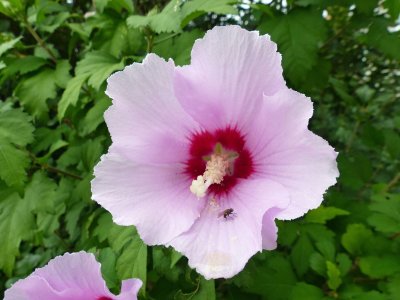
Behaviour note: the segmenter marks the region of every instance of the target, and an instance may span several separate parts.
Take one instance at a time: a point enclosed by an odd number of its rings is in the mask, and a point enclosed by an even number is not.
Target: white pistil
[[[229,161],[222,156],[213,154],[209,160],[206,165],[206,169],[203,175],[199,175],[196,179],[193,180],[189,190],[199,198],[205,197],[207,190],[211,184],[220,184],[223,180],[224,176],[226,175],[229,168]]]

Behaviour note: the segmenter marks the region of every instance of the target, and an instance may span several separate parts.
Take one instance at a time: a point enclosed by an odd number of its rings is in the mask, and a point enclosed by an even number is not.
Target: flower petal
[[[109,292],[101,273],[101,266],[96,260],[93,254],[81,251],[77,253],[67,253],[62,256],[59,256],[53,259],[45,266],[34,271],[31,275],[24,279],[18,281],[9,289],[5,293],[5,300],[77,300],[98,299],[102,297],[115,298],[113,294]],[[136,288],[132,288],[128,291],[123,288],[121,295],[116,298],[119,300],[136,299],[138,287],[140,288],[141,280],[133,279]],[[119,298],[122,296],[126,298]]]
[[[275,223],[275,219],[277,215],[283,209],[276,208],[272,208],[265,213],[263,217],[262,224],[262,248],[266,250],[272,250],[276,248],[277,246],[277,237],[278,229]]]
[[[103,156],[100,163],[95,168],[95,178],[92,182],[92,198],[112,214],[114,222],[121,225],[135,225],[141,237],[149,245],[164,244],[188,229],[199,215],[204,205],[190,191],[191,180],[182,172],[183,167],[179,164],[161,165],[141,165],[131,162],[111,148],[108,154]]]
[[[326,141],[308,130],[308,121],[312,114],[312,103],[306,96],[286,88],[271,96],[266,96],[264,106],[252,125],[253,131],[246,132],[247,142],[252,152],[256,170],[258,174],[283,185],[290,193],[291,203],[287,208],[278,214],[277,219],[293,219],[301,216],[311,209],[318,207],[323,200],[323,195],[328,188],[336,183],[336,179],[339,175],[336,162],[337,153]]]
[[[108,80],[108,84],[106,92],[113,100],[113,105],[105,112],[105,119],[113,141],[114,146],[119,148],[128,157],[136,162],[167,163],[180,161],[187,152],[187,143],[186,139],[190,132],[195,131],[198,126],[184,110],[174,96],[173,85],[174,64],[172,60],[167,62],[153,54],[148,54],[142,64],[135,63],[126,67],[123,71],[114,73]]]
[[[180,102],[186,111],[207,130],[211,130],[229,125],[245,126],[246,122],[250,120],[261,104],[263,94],[270,95],[286,85],[282,76],[281,58],[276,46],[267,35],[261,36],[256,31],[250,32],[237,26],[226,26],[222,27],[215,27],[206,33],[205,37],[195,42],[192,52],[191,65],[177,68],[174,82],[175,92]]]
[[[190,266],[195,269],[206,278],[228,278],[234,276],[243,269],[249,258],[262,249],[262,239],[261,235],[263,214],[269,209],[278,207],[282,208],[288,205],[289,199],[286,190],[278,184],[268,180],[244,180],[227,196],[221,197],[215,202],[211,201],[204,209],[200,217],[190,229],[170,242],[171,246],[188,257]],[[233,208],[233,214],[226,218],[222,215],[224,210]]]
[[[140,279],[128,279],[123,281],[122,280],[121,292],[119,296],[115,297],[113,297],[117,300],[137,300],[137,294],[143,283]],[[132,296],[135,295],[135,297]]]

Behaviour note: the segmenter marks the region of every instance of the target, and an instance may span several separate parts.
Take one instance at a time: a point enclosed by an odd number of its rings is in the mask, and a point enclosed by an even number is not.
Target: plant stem
[[[54,63],[57,63],[57,59],[53,52],[51,50],[46,44],[44,40],[40,37],[33,27],[31,26],[27,20],[25,20],[24,23],[27,29],[31,34],[34,38],[39,44],[49,55],[51,59]]]

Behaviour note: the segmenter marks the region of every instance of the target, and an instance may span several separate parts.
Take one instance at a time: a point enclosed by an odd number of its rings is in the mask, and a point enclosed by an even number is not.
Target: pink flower
[[[258,32],[249,32],[237,26],[225,26],[209,30],[203,39],[197,40],[193,48],[191,65],[177,68],[171,59],[167,62],[153,54],[149,54],[141,64],[136,63],[113,75],[108,80],[107,94],[113,99],[113,104],[106,113],[105,117],[113,142],[109,150],[95,169],[95,178],[92,183],[93,199],[110,212],[115,222],[121,225],[135,225],[142,239],[149,245],[170,245],[189,258],[189,265],[207,278],[231,277],[241,271],[250,257],[260,250],[276,248],[277,231],[274,219],[293,219],[320,205],[327,188],[335,183],[338,172],[335,159],[337,154],[326,141],[308,130],[308,121],[314,111],[310,99],[301,94],[287,88],[282,76],[281,59],[276,46],[268,36],[259,36]]]
[[[46,266],[37,269],[30,275],[26,278],[18,281],[10,288],[6,291],[4,300],[133,300],[137,299],[137,293],[143,283],[138,279],[129,279],[122,282],[121,294],[116,296],[111,293],[106,286],[101,274],[100,265],[92,254],[82,251],[77,253],[67,253],[51,260]]]

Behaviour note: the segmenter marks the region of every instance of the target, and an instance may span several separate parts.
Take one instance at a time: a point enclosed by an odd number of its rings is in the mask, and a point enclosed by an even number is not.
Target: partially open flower
[[[26,278],[18,281],[9,289],[5,292],[5,296],[4,300],[133,300],[137,299],[137,294],[142,284],[141,280],[137,279],[129,279],[123,281],[120,295],[116,296],[109,291],[101,274],[100,265],[92,254],[81,251],[77,253],[67,253],[53,259],[45,266],[36,270]]]
[[[338,172],[335,159],[337,154],[328,143],[308,130],[308,121],[313,111],[311,100],[303,95],[287,88],[282,76],[281,57],[275,44],[268,37],[233,26],[215,27],[194,44],[191,65],[177,68],[171,59],[167,62],[152,53],[142,63],[129,66],[109,78],[106,92],[113,100],[113,104],[104,115],[114,143],[95,169],[95,178],[92,183],[93,199],[110,211],[115,222],[121,225],[135,225],[142,239],[149,245],[170,245],[188,257],[190,265],[207,278],[231,277],[241,271],[250,257],[260,250],[276,248],[277,231],[274,219],[293,219],[320,205],[327,188],[335,183]]]

